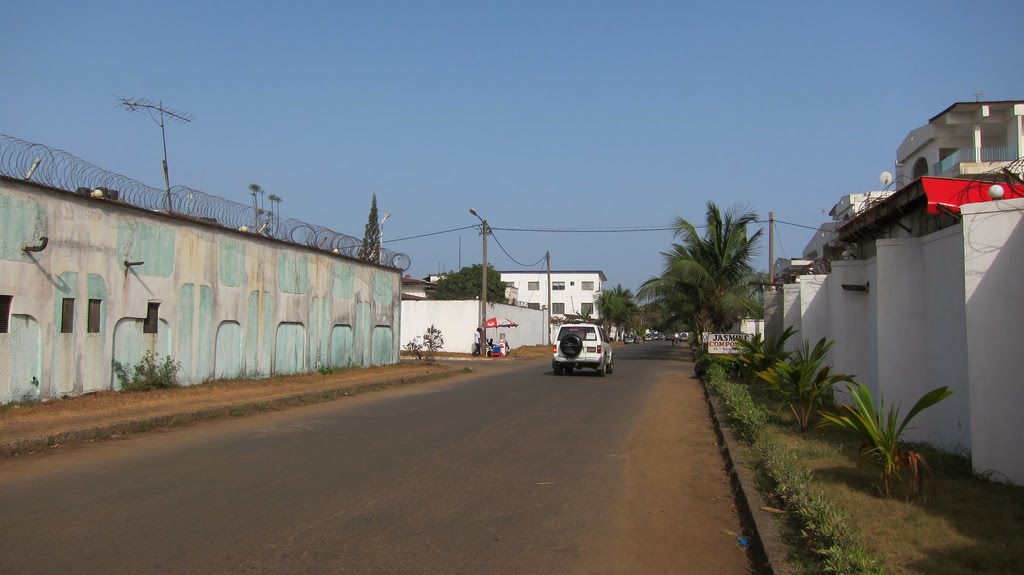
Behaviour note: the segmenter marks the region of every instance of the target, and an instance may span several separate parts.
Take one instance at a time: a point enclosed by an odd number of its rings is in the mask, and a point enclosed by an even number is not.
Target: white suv
[[[614,367],[611,344],[600,326],[588,323],[563,325],[559,330],[556,343],[553,349],[552,367],[555,375],[560,375],[564,373],[571,374],[574,369],[586,368],[595,369],[600,376],[613,373]]]

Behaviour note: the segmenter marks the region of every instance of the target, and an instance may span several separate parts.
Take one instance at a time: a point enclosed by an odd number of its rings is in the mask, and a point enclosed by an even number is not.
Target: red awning
[[[942,208],[955,212],[960,212],[960,206],[965,204],[992,201],[988,189],[997,182],[976,181],[970,180],[921,177],[921,184],[927,197],[927,213],[939,213]],[[1004,191],[1003,199],[1024,198],[1024,186],[1005,183],[998,183]]]

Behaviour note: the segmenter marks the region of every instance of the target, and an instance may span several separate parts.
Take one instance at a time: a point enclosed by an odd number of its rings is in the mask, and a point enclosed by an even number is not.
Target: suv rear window
[[[560,340],[567,335],[571,333],[576,335],[583,341],[596,341],[598,338],[594,327],[588,326],[563,326],[558,333],[557,339]]]

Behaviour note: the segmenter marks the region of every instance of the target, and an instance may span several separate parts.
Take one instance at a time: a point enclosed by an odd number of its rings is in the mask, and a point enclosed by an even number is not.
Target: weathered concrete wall
[[[398,271],[233,230],[3,179],[0,186],[0,295],[13,295],[10,334],[0,334],[0,402],[55,397],[117,387],[110,360],[134,365],[147,350],[181,361],[181,381],[192,384],[220,377],[256,377],[339,366],[396,363],[399,349],[400,277]],[[149,305],[158,304],[158,333],[142,333]],[[99,303],[98,332],[88,332],[89,300]],[[73,300],[72,327],[62,329],[64,299]],[[41,252],[25,253],[22,246],[38,244],[41,236],[49,237],[49,245]],[[125,262],[144,262],[126,267]]]

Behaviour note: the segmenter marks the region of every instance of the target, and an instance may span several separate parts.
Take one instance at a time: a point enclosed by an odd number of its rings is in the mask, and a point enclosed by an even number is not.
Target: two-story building
[[[596,320],[600,318],[595,303],[607,279],[603,271],[551,271],[550,276],[550,303],[549,298],[548,272],[543,271],[500,271],[501,279],[518,292],[518,305],[538,309],[545,309],[550,305],[553,323],[576,317],[589,317]]]

